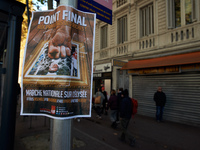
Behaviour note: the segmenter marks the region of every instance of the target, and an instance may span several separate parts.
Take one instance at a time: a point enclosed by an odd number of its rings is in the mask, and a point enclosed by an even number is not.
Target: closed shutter
[[[200,73],[180,74],[160,75],[138,76],[133,76],[133,97],[138,100],[138,114],[144,115],[146,116],[155,117],[155,113],[156,109],[154,100],[153,99],[154,94],[156,91],[158,86],[161,86],[166,95],[167,100],[164,112],[164,119],[167,120],[182,123],[191,125],[200,126]]]
[[[117,73],[118,78],[117,83],[117,90],[118,88],[129,89],[129,76],[127,72],[127,70],[118,70],[118,75]]]

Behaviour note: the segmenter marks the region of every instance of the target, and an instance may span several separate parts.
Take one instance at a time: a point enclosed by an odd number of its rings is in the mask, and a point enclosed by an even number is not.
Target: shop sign
[[[113,60],[113,66],[123,67],[127,62],[125,62],[117,60]]]
[[[93,77],[102,77],[102,74],[100,73],[95,73],[94,72]]]
[[[112,71],[112,67],[111,63],[104,63],[106,64],[95,65],[94,68],[94,73],[99,73],[102,72],[100,73],[107,72],[111,72]]]
[[[42,11],[37,11],[32,13],[32,19],[29,28],[24,56],[22,72],[21,97],[21,115],[36,115],[45,116],[56,119],[68,119],[80,117],[91,117],[92,85],[94,45],[95,29],[96,15],[93,13],[86,13],[78,10],[70,6],[63,5],[54,10]],[[85,40],[86,39],[91,42],[89,43]],[[87,60],[91,57],[90,61]]]

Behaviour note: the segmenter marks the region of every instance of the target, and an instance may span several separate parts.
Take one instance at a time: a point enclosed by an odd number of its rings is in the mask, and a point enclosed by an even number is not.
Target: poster
[[[67,119],[79,117],[91,117],[92,88],[94,44],[95,30],[96,15],[92,13],[86,13],[78,10],[70,6],[59,6],[56,10],[38,11],[32,13],[32,19],[29,27],[23,63],[21,90],[21,115],[34,115],[45,116],[56,119]]]

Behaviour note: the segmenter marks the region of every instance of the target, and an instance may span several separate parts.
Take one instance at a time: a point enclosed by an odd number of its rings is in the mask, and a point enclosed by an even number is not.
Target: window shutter
[[[118,38],[118,44],[125,43],[123,42],[127,41],[127,16],[123,16],[125,17],[120,17],[122,18],[118,19],[118,36],[117,34]]]
[[[192,0],[192,21],[196,21],[197,19],[197,1],[196,0]]]
[[[174,0],[166,0],[167,6],[167,20],[168,28],[171,29],[171,28],[175,28],[175,11]]]
[[[101,49],[108,47],[107,46],[107,42],[108,38],[107,40],[108,32],[108,25],[104,25],[106,26],[101,27]]]

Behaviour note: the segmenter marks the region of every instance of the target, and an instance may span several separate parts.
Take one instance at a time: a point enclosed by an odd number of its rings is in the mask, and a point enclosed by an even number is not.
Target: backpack
[[[131,98],[132,102],[133,109],[132,110],[132,118],[134,118],[134,116],[137,112],[138,105],[138,101],[135,99]]]

